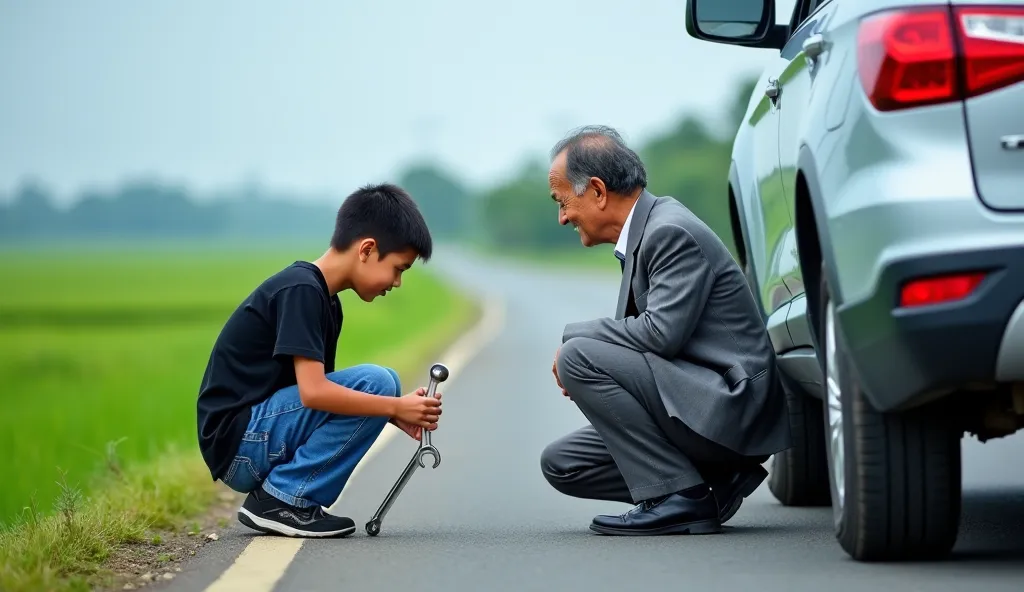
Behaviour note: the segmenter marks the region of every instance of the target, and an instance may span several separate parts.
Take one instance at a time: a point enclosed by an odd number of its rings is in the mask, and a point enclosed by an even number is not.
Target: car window
[[[795,31],[799,27],[820,8],[825,5],[839,0],[797,0],[791,23],[791,30]]]
[[[791,60],[801,52],[803,42],[816,30],[820,27],[820,23],[814,26],[813,22],[818,19],[817,15],[820,14],[820,9],[839,0],[799,0],[794,10],[790,27],[791,34],[779,55],[784,59]]]
[[[778,24],[787,25],[791,23],[793,19],[793,15],[800,3],[800,0],[778,0],[775,5],[776,9],[775,22]]]

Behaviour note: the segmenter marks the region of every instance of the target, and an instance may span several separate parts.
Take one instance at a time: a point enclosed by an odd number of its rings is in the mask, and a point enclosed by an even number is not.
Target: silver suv
[[[777,24],[773,0],[687,0],[686,29],[691,36],[705,41],[778,51],[778,57],[763,71],[734,142],[727,184],[736,250],[763,311],[788,386],[796,446],[773,459],[769,488],[784,505],[832,505],[836,537],[847,554],[862,561],[935,558],[949,553],[958,534],[961,492],[961,438],[969,432],[982,441],[1014,433],[1024,425],[1024,0],[797,0],[789,24]]]

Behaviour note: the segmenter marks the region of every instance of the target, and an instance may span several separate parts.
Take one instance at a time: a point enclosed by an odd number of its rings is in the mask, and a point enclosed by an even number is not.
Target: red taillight
[[[858,69],[861,83],[870,101],[877,109],[885,111],[962,99],[1024,80],[1024,7],[1017,8],[969,6],[951,9],[947,7],[899,10],[872,15],[862,22],[858,34]]]
[[[900,307],[910,307],[931,305],[960,300],[972,293],[985,277],[985,273],[971,273],[925,278],[911,281],[903,286],[900,296]]]
[[[958,89],[955,58],[956,52],[948,9],[931,10],[910,10],[884,13],[869,17],[862,23],[858,38],[858,63],[861,82],[871,102],[880,110],[891,110],[913,105],[920,105],[951,100],[957,96]]]
[[[954,9],[964,60],[965,89],[967,96],[973,96],[1024,80],[1024,7],[963,7]]]

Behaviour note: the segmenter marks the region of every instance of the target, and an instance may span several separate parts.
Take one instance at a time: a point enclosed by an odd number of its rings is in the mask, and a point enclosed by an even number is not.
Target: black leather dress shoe
[[[641,502],[633,509],[621,515],[601,515],[594,518],[590,529],[601,534],[620,535],[708,534],[721,532],[721,528],[714,496],[709,492],[701,499],[690,499],[677,493],[659,499]]]
[[[717,501],[719,522],[723,524],[734,516],[742,504],[744,498],[752,494],[768,476],[768,472],[760,465],[756,465],[751,468],[734,473],[727,481],[711,484],[712,490]]]

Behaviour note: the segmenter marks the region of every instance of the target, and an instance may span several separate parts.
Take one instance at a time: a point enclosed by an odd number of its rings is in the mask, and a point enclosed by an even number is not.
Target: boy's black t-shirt
[[[201,385],[197,405],[199,446],[214,479],[221,478],[232,462],[251,417],[251,407],[261,402],[282,388],[296,385],[293,356],[301,356],[324,362],[325,372],[334,372],[336,351],[343,318],[339,296],[331,296],[321,270],[311,263],[299,261],[294,263],[266,280],[251,293],[231,315],[215,342]]]

